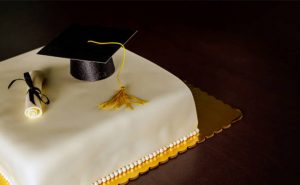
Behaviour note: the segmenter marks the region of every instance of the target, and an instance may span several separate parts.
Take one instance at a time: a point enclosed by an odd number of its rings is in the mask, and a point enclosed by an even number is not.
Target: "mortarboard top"
[[[112,59],[112,55],[121,47],[118,45],[97,45],[93,43],[88,43],[89,40],[100,42],[116,42],[120,43],[124,45],[135,35],[137,31],[128,29],[109,28],[90,26],[72,25],[60,34],[48,44],[38,52],[38,54],[58,57],[67,58],[71,59],[71,74],[76,78],[82,80],[90,81],[94,81],[106,78],[112,74],[115,70],[114,65]]]

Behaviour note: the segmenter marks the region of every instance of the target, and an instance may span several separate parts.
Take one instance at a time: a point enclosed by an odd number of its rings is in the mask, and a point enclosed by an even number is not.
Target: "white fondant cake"
[[[34,50],[7,60],[0,63],[0,171],[9,181],[11,185],[87,185],[92,183],[97,179],[113,172],[117,169],[132,162],[188,134],[197,128],[197,116],[193,97],[188,87],[176,77],[158,66],[128,50],[126,62],[122,77],[128,88],[129,93],[149,101],[147,104],[135,107],[134,111],[127,109],[122,109],[115,111],[104,111],[97,108],[98,104],[107,100],[119,89],[116,80],[116,74],[104,80],[93,82],[78,81],[69,74],[69,61],[64,59],[36,55],[38,50]],[[12,89],[8,90],[7,86],[13,79],[22,77],[23,73],[31,70],[39,70],[43,71],[47,80],[43,88],[45,93],[50,98],[51,102],[40,119],[32,120],[28,119],[23,115],[24,109],[26,84],[19,81]],[[117,70],[123,54],[120,50],[113,56]]]

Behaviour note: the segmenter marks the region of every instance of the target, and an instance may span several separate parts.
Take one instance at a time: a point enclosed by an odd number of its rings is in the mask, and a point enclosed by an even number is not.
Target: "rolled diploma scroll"
[[[43,113],[42,109],[42,105],[39,99],[35,96],[34,95],[34,100],[36,105],[35,105],[30,101],[29,94],[27,93],[25,101],[25,116],[31,119],[35,119],[41,117]],[[31,77],[33,82],[34,87],[39,88],[42,92],[42,86],[44,79],[43,75],[41,71],[31,71],[30,74]]]

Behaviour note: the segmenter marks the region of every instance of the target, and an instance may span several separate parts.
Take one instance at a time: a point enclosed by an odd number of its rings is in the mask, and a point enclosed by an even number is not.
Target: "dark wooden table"
[[[106,2],[82,3],[78,2],[64,3],[6,3],[0,2],[0,59],[2,60],[44,45],[71,23],[91,24],[95,25],[137,28],[140,32],[129,45],[129,49],[165,68],[179,77],[190,82],[218,98],[234,106],[241,108],[245,115],[244,119],[236,125],[195,148],[133,182],[131,184],[151,185],[156,184],[161,185],[182,184],[221,185],[298,184],[299,152],[299,107],[298,94],[299,78],[300,4],[296,2],[292,3],[216,3],[176,2],[172,3]]]

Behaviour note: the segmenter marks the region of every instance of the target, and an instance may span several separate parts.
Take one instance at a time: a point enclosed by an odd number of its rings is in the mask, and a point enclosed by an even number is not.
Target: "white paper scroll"
[[[35,105],[31,102],[29,98],[29,94],[27,93],[25,101],[25,113],[24,111],[25,116],[31,119],[35,119],[41,117],[43,113],[41,101],[35,96],[34,97]],[[31,71],[30,74],[31,77],[33,82],[34,87],[38,88],[42,91],[43,91],[42,86],[44,79],[43,75],[41,71]]]

